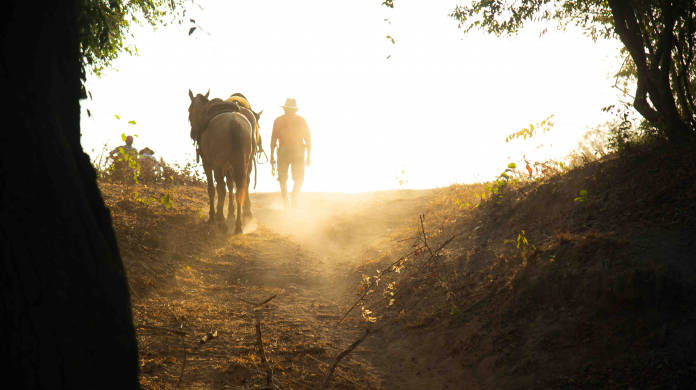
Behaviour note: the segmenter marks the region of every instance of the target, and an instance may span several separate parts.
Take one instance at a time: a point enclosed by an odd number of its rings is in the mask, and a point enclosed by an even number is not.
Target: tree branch
[[[327,372],[323,380],[319,390],[323,390],[327,388],[332,375],[340,361],[361,343],[363,342],[370,332],[369,326],[365,331],[363,335],[359,338],[345,350],[338,355],[334,360]]]

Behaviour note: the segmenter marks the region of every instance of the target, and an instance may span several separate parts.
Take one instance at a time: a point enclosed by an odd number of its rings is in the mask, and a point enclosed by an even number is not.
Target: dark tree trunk
[[[673,142],[680,142],[692,138],[694,134],[689,125],[689,119],[682,118],[678,110],[670,82],[669,74],[672,69],[672,53],[675,42],[673,31],[675,23],[674,5],[666,4],[662,8],[663,21],[663,29],[653,47],[649,37],[642,32],[638,18],[638,11],[630,1],[622,0],[608,0],[612,12],[616,33],[629,52],[636,66],[637,74],[637,85],[634,106],[639,113],[652,124],[663,129],[665,135]],[[649,62],[646,48],[650,49],[651,57]]]
[[[138,389],[137,348],[124,269],[117,247],[109,213],[97,187],[95,174],[80,145],[79,110],[80,86],[80,54],[75,19],[75,1],[36,2],[21,0],[5,0],[0,7],[2,58],[0,65],[0,82],[3,99],[0,163],[0,242],[2,253],[0,276],[0,354],[4,359],[2,383],[9,388],[56,389]]]

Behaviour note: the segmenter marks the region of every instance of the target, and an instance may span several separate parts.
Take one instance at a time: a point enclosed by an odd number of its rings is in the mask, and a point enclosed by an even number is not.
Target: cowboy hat
[[[292,98],[287,98],[285,104],[281,106],[282,108],[287,109],[291,109],[296,110],[298,109],[296,101],[296,99]]]

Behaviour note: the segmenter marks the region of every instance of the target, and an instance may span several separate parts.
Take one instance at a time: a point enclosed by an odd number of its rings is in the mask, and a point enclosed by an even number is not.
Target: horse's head
[[[210,91],[209,91],[204,95],[198,93],[195,97],[190,89],[188,92],[191,102],[189,108],[189,121],[191,125],[191,138],[195,140],[202,130],[205,123],[206,107],[209,102],[208,98]]]

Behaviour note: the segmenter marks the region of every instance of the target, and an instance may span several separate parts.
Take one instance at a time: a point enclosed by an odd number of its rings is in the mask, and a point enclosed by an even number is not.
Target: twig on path
[[[250,301],[239,297],[235,297],[239,300],[243,302],[252,305],[254,309],[255,308],[265,305],[273,299],[277,297],[276,293],[263,301],[259,302]]]
[[[193,348],[198,348],[204,344],[218,336],[217,330],[209,332],[200,338],[198,344]],[[180,388],[184,374],[185,369],[187,361],[187,351],[184,345],[184,357],[180,373],[179,378],[177,382],[177,389]]]
[[[347,355],[361,343],[366,339],[370,332],[370,328],[369,327],[365,329],[365,333],[346,349],[337,356],[329,368],[325,376],[319,389],[320,390],[326,389],[328,385],[332,375],[341,359],[342,359]]]
[[[266,356],[263,346],[260,322],[260,314],[257,312],[255,316],[256,344],[262,362],[266,370],[266,386],[273,387],[274,379],[277,384],[278,387],[282,388],[282,384],[273,378],[273,370]],[[268,303],[278,296],[275,294],[262,301],[256,302],[244,299],[240,297],[235,297],[239,300],[252,306],[252,310],[258,308]]]
[[[350,383],[355,385],[356,383],[345,375],[341,373],[341,370],[337,367],[335,372],[336,376],[341,378]],[[325,366],[329,366],[329,363],[327,363],[316,358],[310,355],[304,355],[304,356],[309,358]]]
[[[259,317],[257,315],[255,324],[257,343],[258,352],[261,358],[262,363],[265,365],[267,378],[266,380],[268,386],[271,386],[273,382],[273,371],[266,357],[263,346]]]

